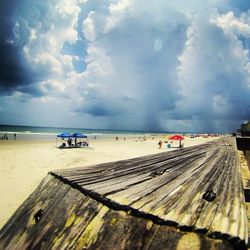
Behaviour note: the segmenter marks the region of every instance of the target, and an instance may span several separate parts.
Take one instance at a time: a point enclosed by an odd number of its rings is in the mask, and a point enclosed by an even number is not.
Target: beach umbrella
[[[56,140],[56,148],[57,146],[57,140],[58,136],[60,139],[61,137],[63,141],[64,138],[70,138],[71,136],[69,133],[65,132],[62,133],[57,135]]]
[[[78,132],[77,132],[73,134],[72,133],[71,137],[76,138],[87,138],[87,136]]]
[[[179,135],[172,135],[174,136],[170,136],[169,139],[170,140],[175,140],[179,141],[179,146],[180,148],[184,146],[181,144],[181,141],[185,139],[183,136]]]
[[[64,138],[68,138],[72,136],[68,133],[66,132],[65,132],[62,133],[57,135],[57,137]]]
[[[172,140],[176,140],[180,141],[185,139],[183,136],[179,135],[174,135],[172,136],[171,136],[167,139]]]

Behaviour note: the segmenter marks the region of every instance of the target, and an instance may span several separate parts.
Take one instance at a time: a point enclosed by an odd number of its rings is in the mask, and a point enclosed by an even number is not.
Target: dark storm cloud
[[[29,94],[33,96],[40,96],[44,95],[44,91],[39,86],[39,82],[46,81],[51,77],[50,70],[53,66],[51,62],[55,61],[52,53],[51,56],[46,40],[38,39],[32,45],[32,32],[35,32],[33,37],[36,37],[38,31],[42,36],[51,30],[53,19],[53,12],[55,9],[55,2],[45,1],[28,0],[22,1],[8,1],[4,0],[0,2],[0,90],[2,95],[10,95],[16,91]],[[33,61],[29,59],[42,57],[45,52],[50,56],[51,60],[43,59],[44,61],[43,65],[35,65]],[[56,16],[54,20],[58,20]]]
[[[0,43],[0,56],[1,54],[0,61],[0,85],[1,89],[5,92],[9,92],[14,90],[19,86],[25,85],[30,83],[31,82],[31,78],[30,74],[26,68],[21,55],[20,56],[19,48],[10,44],[6,43]]]
[[[108,108],[107,108],[103,106],[95,105],[91,105],[93,106],[87,106],[83,109],[82,110],[78,110],[78,111],[93,115],[94,116],[108,116],[117,115],[118,113],[119,112],[114,112]]]
[[[16,8],[18,4],[18,1],[1,1],[0,6],[0,89],[2,93],[10,93],[15,90],[19,88],[20,90],[23,86],[31,84],[32,79],[31,72],[29,72],[22,54],[22,45],[18,42],[17,44],[15,41],[15,36],[14,32],[16,20],[15,16],[16,12]],[[29,87],[25,89],[29,92]]]
[[[105,48],[106,54],[111,59],[113,70],[106,81],[104,76],[98,80],[103,84],[98,85],[97,94],[100,90],[101,94],[96,96],[102,98],[102,107],[106,106],[104,110],[95,109],[96,105],[92,106],[87,110],[88,114],[95,116],[103,116],[115,113],[113,109],[113,105],[103,105],[109,103],[111,98],[110,93],[119,95],[120,99],[116,101],[115,108],[118,104],[124,108],[117,113],[120,115],[125,115],[124,121],[127,119],[127,113],[135,114],[133,118],[130,118],[132,124],[138,119],[145,130],[161,130],[161,114],[167,111],[174,109],[179,96],[176,90],[174,75],[176,67],[179,63],[178,56],[182,53],[186,37],[186,30],[188,26],[188,21],[185,16],[173,10],[166,11],[158,9],[152,12],[145,10],[141,11],[138,9],[136,13],[128,15],[123,19],[107,33],[98,32],[95,43],[102,48]],[[125,102],[121,97],[122,93],[126,93],[128,97],[137,100],[132,102]],[[87,36],[92,40],[91,31]],[[100,22],[99,17],[92,22]],[[177,22],[172,22],[174,18]],[[96,28],[101,28],[101,24]],[[81,111],[86,112],[85,108]],[[93,19],[97,16],[93,15]]]
[[[77,109],[76,112],[81,113],[86,113],[91,115],[95,117],[106,117],[115,116],[124,113],[124,111],[120,105],[118,100],[114,100],[109,99],[108,101],[101,98],[97,98],[96,96],[91,96],[93,97],[91,101],[90,99],[83,107]]]

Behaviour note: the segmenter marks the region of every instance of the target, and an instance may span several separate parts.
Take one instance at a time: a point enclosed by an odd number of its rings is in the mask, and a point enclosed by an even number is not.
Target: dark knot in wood
[[[34,216],[35,221],[37,224],[40,220],[44,212],[43,209],[39,209]]]
[[[210,202],[214,201],[217,196],[216,193],[214,193],[211,189],[210,191],[206,191],[203,195],[202,198],[209,202]]]

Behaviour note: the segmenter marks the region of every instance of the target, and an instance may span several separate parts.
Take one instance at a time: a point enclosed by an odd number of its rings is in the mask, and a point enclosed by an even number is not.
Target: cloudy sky
[[[113,129],[122,129],[156,131],[226,132],[239,128],[241,123],[250,119],[250,2],[245,0],[177,0],[173,1],[159,0],[150,1],[136,0],[42,0],[0,0],[0,124],[8,124]]]

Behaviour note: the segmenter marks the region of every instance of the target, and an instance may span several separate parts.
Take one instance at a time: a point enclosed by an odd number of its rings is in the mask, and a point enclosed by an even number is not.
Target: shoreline
[[[22,140],[20,141],[37,140],[56,140],[60,140],[57,133],[50,133],[38,132],[40,133],[34,132],[22,132],[4,131],[0,131],[0,141],[15,141]],[[93,133],[91,134],[85,134],[88,138],[89,139],[103,139],[119,137],[122,138],[126,137],[127,138],[151,137],[166,136],[172,134],[170,133],[161,133],[163,134],[157,133],[128,133],[130,134],[122,133]],[[8,139],[4,139],[5,134],[7,135]],[[16,134],[16,139],[14,138],[14,134]]]
[[[17,136],[17,140],[0,140],[0,158],[2,163],[0,169],[1,173],[0,180],[1,199],[0,200],[0,228],[6,223],[9,218],[28,196],[32,193],[49,171],[68,168],[93,166],[102,163],[128,159],[177,149],[178,142],[172,142],[174,147],[170,148],[164,143],[162,149],[158,149],[158,140],[166,140],[166,137],[162,135],[153,136],[151,135],[145,136],[145,141],[141,134],[137,135],[123,134],[119,136],[117,135],[95,139],[89,138],[89,148],[58,149],[56,146],[56,138],[45,140],[20,140]],[[201,144],[218,138],[211,137],[209,138],[185,138],[185,147]],[[118,141],[114,138],[118,136]]]

